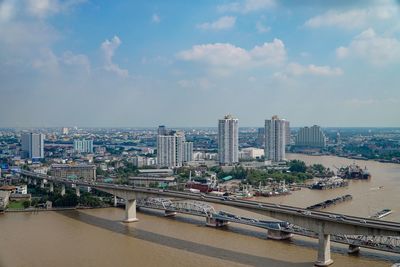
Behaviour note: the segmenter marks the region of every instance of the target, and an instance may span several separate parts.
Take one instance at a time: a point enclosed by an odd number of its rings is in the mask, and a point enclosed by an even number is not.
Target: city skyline
[[[77,125],[81,127],[148,127],[164,123],[173,127],[207,127],[215,125],[216,120],[225,114],[233,113],[241,122],[241,126],[261,126],[265,119],[277,114],[291,121],[295,127],[317,124],[326,127],[395,127],[400,125],[399,109],[400,99],[398,70],[400,66],[400,21],[398,0],[369,1],[304,1],[300,4],[289,1],[262,0],[208,1],[185,3],[177,1],[160,1],[136,3],[130,1],[102,2],[68,0],[34,1],[25,0],[15,1],[5,0],[0,3],[0,94],[3,100],[0,106],[0,127],[59,127]]]

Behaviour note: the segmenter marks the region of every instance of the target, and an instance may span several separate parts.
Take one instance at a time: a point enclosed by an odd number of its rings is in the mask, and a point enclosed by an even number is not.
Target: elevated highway
[[[141,188],[122,185],[99,183],[95,182],[75,181],[64,179],[57,179],[53,177],[28,171],[20,170],[19,174],[30,179],[39,179],[42,186],[45,180],[50,182],[50,190],[53,186],[53,183],[58,183],[62,185],[65,193],[65,184],[74,184],[78,186],[87,186],[108,193],[125,200],[125,222],[130,222],[137,221],[136,214],[136,200],[150,197],[177,198],[194,200],[211,203],[216,203],[234,207],[250,211],[290,223],[312,231],[318,233],[319,242],[318,257],[315,266],[328,266],[333,262],[330,253],[330,238],[332,234],[339,235],[385,236],[400,236],[400,223],[377,220],[354,216],[318,211],[311,211],[301,208],[285,205],[280,205],[244,200],[240,200],[227,197],[212,196],[203,194],[177,191],[167,190],[161,190],[150,188]],[[79,193],[79,189],[77,189],[77,194]]]

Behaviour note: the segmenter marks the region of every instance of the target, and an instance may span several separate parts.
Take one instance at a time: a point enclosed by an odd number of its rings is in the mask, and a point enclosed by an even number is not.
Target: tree
[[[24,202],[23,200],[23,204],[22,202],[24,208],[26,209],[26,208],[30,207],[31,203],[30,201],[26,200]]]
[[[289,170],[292,172],[305,173],[307,169],[305,162],[298,160],[291,160],[289,163]]]

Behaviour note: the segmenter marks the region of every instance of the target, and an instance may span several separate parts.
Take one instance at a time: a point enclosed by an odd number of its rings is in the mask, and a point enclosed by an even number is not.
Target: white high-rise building
[[[169,168],[177,167],[181,167],[184,161],[185,156],[190,157],[185,154],[185,147],[190,145],[183,145],[186,143],[184,133],[178,132],[173,132],[173,131],[165,135],[157,135],[157,165],[161,167],[171,167]],[[192,146],[192,152],[193,150],[193,144]]]
[[[22,149],[24,156],[33,159],[39,159],[44,158],[44,143],[45,135],[41,134],[31,133],[23,133],[21,137],[21,143]]]
[[[74,140],[74,151],[78,153],[93,153],[93,140]]]
[[[238,119],[234,118],[230,115],[225,115],[224,119],[220,119],[218,125],[218,151],[219,163],[222,165],[231,165],[239,162],[239,149],[238,126]]]
[[[286,120],[280,119],[275,114],[271,119],[265,120],[265,133],[266,137],[265,142],[265,159],[274,162],[279,162],[285,160],[285,148],[287,135],[286,126]]]
[[[296,137],[295,142],[296,146],[305,147],[315,147],[324,148],[326,145],[326,137],[325,135],[319,126],[315,125],[311,127],[304,127],[300,129]]]

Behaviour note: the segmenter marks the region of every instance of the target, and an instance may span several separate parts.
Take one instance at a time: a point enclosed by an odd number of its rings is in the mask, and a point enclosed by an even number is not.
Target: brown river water
[[[174,218],[163,217],[161,212],[145,210],[138,213],[139,222],[128,224],[120,223],[125,211],[117,208],[106,209],[78,210],[58,212],[24,213],[7,213],[0,216],[0,266],[177,266],[269,266],[273,267],[312,266],[316,258],[317,240],[295,236],[291,241],[275,241],[266,239],[266,232],[262,229],[232,224],[222,230],[206,227],[204,218],[180,215]],[[325,210],[360,216],[368,216],[381,209],[390,208],[394,212],[384,220],[400,221],[400,165],[379,163],[370,161],[355,161],[361,166],[367,166],[372,175],[371,181],[353,181],[348,188],[319,191],[304,189],[287,196],[262,199],[267,202],[281,203],[303,207],[331,198],[348,193],[353,195],[352,201],[336,205]],[[347,256],[346,246],[332,243],[332,256],[335,266],[364,266],[369,267],[390,266],[395,262],[400,262],[400,255],[373,251],[361,248],[359,256]],[[301,159],[309,163],[321,163],[327,166],[351,164],[353,160],[334,157],[317,157],[291,154],[287,157]],[[256,214],[220,205],[213,205],[216,210],[224,210],[251,217],[263,218]]]

